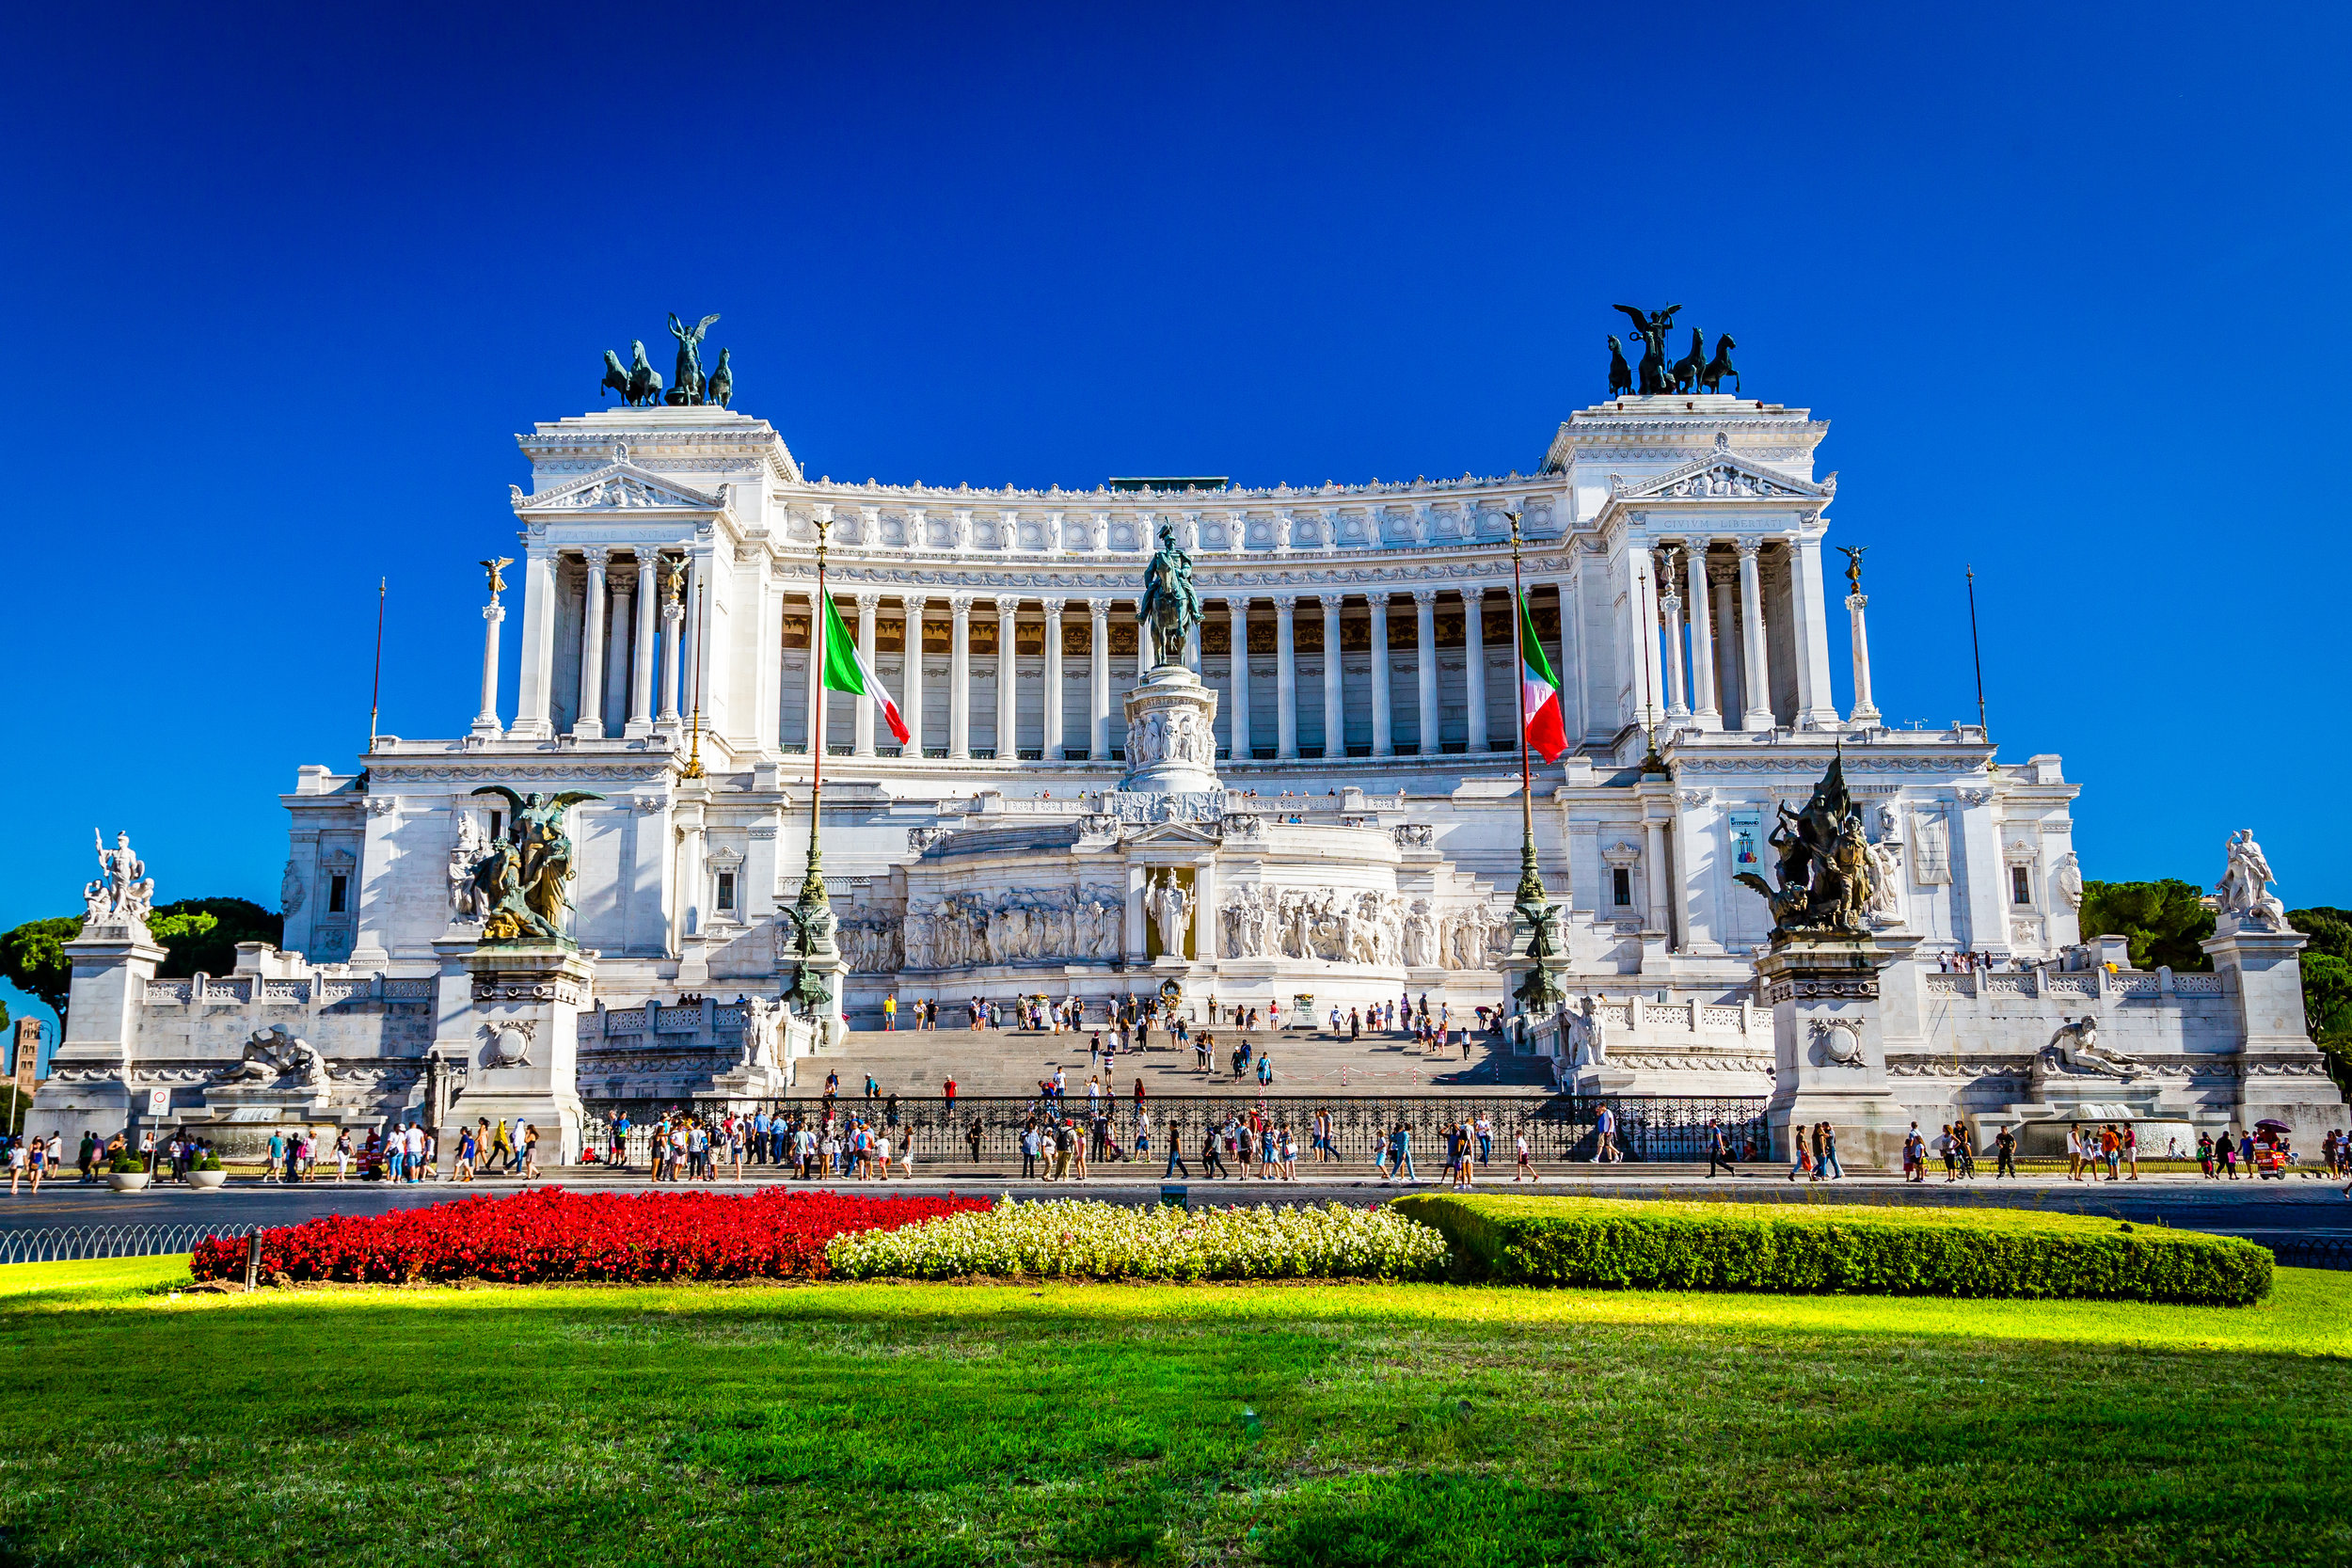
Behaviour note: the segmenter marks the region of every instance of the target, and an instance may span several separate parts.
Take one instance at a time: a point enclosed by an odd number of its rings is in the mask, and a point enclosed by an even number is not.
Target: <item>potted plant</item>
[[[216,1154],[207,1150],[186,1173],[187,1185],[194,1190],[215,1190],[224,1185],[228,1175]]]
[[[117,1192],[136,1192],[147,1188],[151,1179],[138,1155],[126,1148],[117,1153],[108,1166],[106,1180],[111,1189]]]

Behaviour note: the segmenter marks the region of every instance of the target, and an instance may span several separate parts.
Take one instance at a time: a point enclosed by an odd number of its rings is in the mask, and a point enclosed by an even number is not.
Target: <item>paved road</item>
[[[2136,1183],[2072,1183],[2059,1177],[2031,1177],[2014,1181],[1907,1185],[1896,1177],[1862,1176],[1833,1183],[1788,1182],[1778,1169],[1709,1181],[1695,1169],[1601,1174],[1582,1168],[1548,1174],[1541,1191],[1651,1198],[1713,1196],[1762,1202],[1824,1201],[2016,1207],[2094,1213],[2276,1242],[2307,1237],[2352,1237],[2352,1205],[2336,1183],[2302,1178],[2287,1182],[2215,1182],[2190,1176],[2147,1176]],[[139,1223],[286,1224],[326,1213],[366,1214],[476,1193],[513,1193],[521,1183],[487,1180],[461,1189],[444,1182],[389,1189],[378,1183],[314,1183],[291,1188],[243,1180],[212,1194],[160,1188],[134,1196],[68,1183],[10,1198],[0,1192],[0,1231],[56,1226]],[[991,1170],[929,1169],[918,1182],[811,1184],[871,1193],[1010,1192],[1022,1196],[1073,1196],[1139,1203],[1156,1200],[1161,1184],[1156,1178],[1117,1173],[1079,1185],[1023,1181]],[[1213,1180],[1188,1183],[1194,1201],[1372,1202],[1399,1190],[1359,1172],[1319,1179],[1304,1164],[1299,1181]],[[644,1191],[647,1182],[574,1172],[562,1183],[574,1189]],[[1506,1176],[1480,1183],[1483,1191],[1514,1190]],[[742,1190],[723,1180],[709,1190]],[[1422,1190],[1437,1190],[1440,1180],[1423,1180]]]

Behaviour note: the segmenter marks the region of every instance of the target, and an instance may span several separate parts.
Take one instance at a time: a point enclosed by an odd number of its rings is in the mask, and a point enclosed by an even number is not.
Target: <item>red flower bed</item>
[[[842,1232],[901,1227],[953,1212],[989,1209],[989,1199],[913,1197],[884,1198],[770,1188],[740,1196],[689,1192],[572,1193],[550,1187],[499,1198],[486,1196],[365,1217],[331,1216],[261,1232],[261,1274],[310,1280],[381,1283],[472,1278],[516,1283],[825,1276],[828,1271],[825,1243]],[[248,1246],[244,1239],[214,1238],[197,1245],[190,1265],[197,1279],[242,1278]]]

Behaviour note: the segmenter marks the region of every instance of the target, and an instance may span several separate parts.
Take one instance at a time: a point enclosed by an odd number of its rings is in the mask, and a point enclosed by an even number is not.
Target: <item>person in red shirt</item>
[[[958,1088],[956,1082],[950,1074],[944,1082],[943,1090],[946,1110],[951,1114]]]

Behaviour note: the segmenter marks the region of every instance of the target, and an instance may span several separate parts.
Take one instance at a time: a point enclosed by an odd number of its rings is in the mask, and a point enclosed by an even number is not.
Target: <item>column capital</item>
[[[1736,551],[1742,561],[1753,560],[1759,554],[1765,541],[1756,536],[1740,536],[1733,541]]]
[[[642,545],[631,546],[637,567],[641,574],[649,573],[656,569],[660,562],[658,548],[652,546]]]
[[[1486,585],[1473,584],[1462,587],[1459,591],[1467,605],[1475,607],[1489,590]]]
[[[862,589],[855,592],[853,598],[862,613],[869,614],[879,607],[885,595],[878,590]]]
[[[1106,619],[1115,601],[1108,597],[1090,597],[1086,600],[1091,618],[1098,621]]]
[[[1278,610],[1287,614],[1294,611],[1300,596],[1295,594],[1276,594],[1270,596]]]
[[[1846,597],[1845,602],[1850,610],[1862,611],[1867,606],[1868,596],[1856,591]]]
[[[900,595],[903,607],[907,614],[911,616],[918,614],[926,608],[928,601],[927,596],[919,593],[902,593]]]
[[[485,621],[495,623],[503,621],[506,612],[503,605],[494,601],[484,607],[483,612]]]
[[[1728,588],[1736,584],[1738,572],[1735,562],[1708,561],[1704,567],[1709,586],[1719,589]]]
[[[1256,595],[1248,590],[1225,592],[1223,599],[1229,610],[1245,611]]]
[[[1342,610],[1348,595],[1343,593],[1321,593],[1317,596],[1326,612],[1337,612]]]
[[[1058,597],[1048,597],[1040,601],[1044,614],[1048,617],[1057,619],[1063,612],[1068,601]]]
[[[1415,588],[1410,591],[1416,605],[1424,608],[1434,607],[1440,591],[1435,588]]]
[[[997,619],[1001,622],[1011,622],[1018,614],[1020,603],[1019,599],[1007,595],[993,599]]]
[[[613,549],[610,546],[582,546],[581,552],[584,562],[591,570],[601,573],[607,568]]]
[[[966,620],[976,598],[972,593],[956,593],[946,595],[952,617],[958,621]]]

